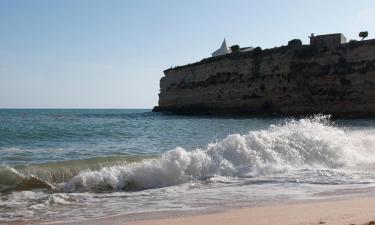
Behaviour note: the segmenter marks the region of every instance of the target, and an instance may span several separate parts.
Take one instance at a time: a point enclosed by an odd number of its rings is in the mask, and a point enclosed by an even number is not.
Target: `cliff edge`
[[[155,107],[153,111],[183,114],[234,114],[257,115],[301,115],[321,113],[332,114],[338,116],[375,116],[375,40],[349,42],[333,49],[319,48],[304,45],[298,46],[287,46],[264,50],[256,49],[250,52],[239,52],[205,59],[196,63],[169,69],[164,71],[165,76],[161,78],[160,83],[159,105]]]

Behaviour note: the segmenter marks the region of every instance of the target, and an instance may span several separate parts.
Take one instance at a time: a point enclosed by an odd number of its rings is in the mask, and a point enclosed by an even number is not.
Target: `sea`
[[[0,224],[18,221],[82,221],[116,215],[132,215],[171,212],[201,212],[271,204],[277,202],[293,202],[352,196],[367,196],[375,192],[375,119],[334,119],[329,115],[318,115],[298,118],[284,117],[184,116],[153,112],[148,109],[0,109]]]

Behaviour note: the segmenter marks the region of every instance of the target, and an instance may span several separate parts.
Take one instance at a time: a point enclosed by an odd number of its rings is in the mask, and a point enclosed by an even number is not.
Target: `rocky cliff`
[[[237,114],[260,115],[300,115],[320,113],[327,113],[339,116],[375,116],[375,40],[346,43],[333,50],[313,48],[305,45],[289,47],[288,46],[264,50],[256,49],[251,52],[236,53],[205,59],[199,62],[166,70],[160,82],[159,106],[154,107],[154,111],[167,111],[182,114]]]

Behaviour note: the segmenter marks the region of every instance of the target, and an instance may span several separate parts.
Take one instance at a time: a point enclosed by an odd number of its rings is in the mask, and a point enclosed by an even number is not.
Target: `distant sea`
[[[271,202],[317,199],[349,195],[361,195],[371,191],[375,183],[375,119],[332,120],[329,115],[319,115],[306,118],[264,118],[242,117],[180,116],[135,109],[113,110],[86,109],[82,110],[50,110],[2,109],[0,113],[0,222],[31,219],[74,221],[119,214],[177,211],[199,211],[267,204]]]

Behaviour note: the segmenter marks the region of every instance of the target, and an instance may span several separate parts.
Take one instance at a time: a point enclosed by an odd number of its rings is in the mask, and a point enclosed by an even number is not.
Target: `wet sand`
[[[283,225],[312,225],[316,224],[343,225],[364,225],[375,225],[374,221],[375,217],[375,197],[365,197],[363,196],[346,199],[329,199],[317,201],[300,203],[276,203],[275,205],[244,208],[222,211],[213,211],[200,214],[185,212],[186,213],[176,212],[157,212],[141,214],[130,214],[120,215],[77,222],[63,222],[59,221],[39,223],[34,224],[84,225],[191,225],[268,225],[272,224]],[[26,223],[16,223],[19,224],[28,224]]]

